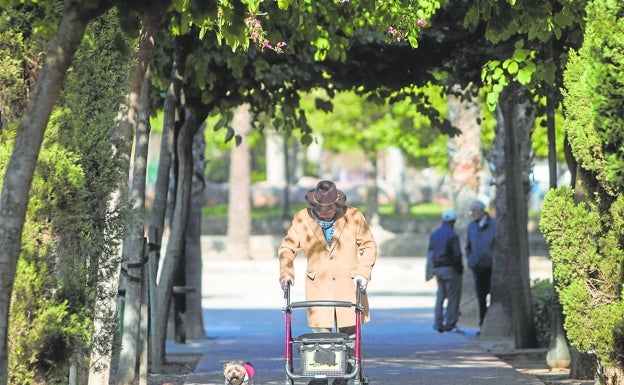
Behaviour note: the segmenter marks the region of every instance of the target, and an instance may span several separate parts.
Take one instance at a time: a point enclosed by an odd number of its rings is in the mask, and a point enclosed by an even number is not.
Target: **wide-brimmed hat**
[[[305,196],[305,199],[309,207],[319,212],[338,211],[345,205],[346,199],[346,195],[341,190],[337,189],[335,183],[331,181],[326,180],[318,182],[318,183],[315,189],[308,191]]]

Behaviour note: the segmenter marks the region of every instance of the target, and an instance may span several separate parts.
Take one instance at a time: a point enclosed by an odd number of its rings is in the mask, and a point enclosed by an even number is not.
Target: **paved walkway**
[[[372,318],[363,328],[364,372],[372,385],[400,384],[465,385],[478,385],[543,384],[537,378],[522,374],[484,349],[475,335],[476,327],[459,324],[464,333],[437,333],[432,328],[432,311],[436,286],[434,281],[424,282],[424,258],[380,257],[376,266],[368,289]],[[224,362],[234,359],[240,359],[253,363],[256,372],[254,384],[285,384],[284,363],[284,322],[282,293],[277,282],[277,261],[273,259],[246,261],[222,261],[209,259],[204,262],[204,319],[208,339],[180,345],[168,341],[167,354],[200,353],[204,354],[193,374],[187,377],[186,385],[213,384],[224,384],[222,368]],[[304,310],[295,309],[293,316],[294,335],[307,332]],[[296,280],[292,295],[294,301],[303,299],[303,285]],[[303,259],[296,265],[297,277],[303,277]],[[295,383],[307,384],[307,380]]]

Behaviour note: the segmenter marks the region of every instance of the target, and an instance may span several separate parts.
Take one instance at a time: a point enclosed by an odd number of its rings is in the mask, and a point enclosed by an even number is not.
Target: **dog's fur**
[[[253,367],[251,363],[243,361],[238,360],[234,361],[229,361],[224,364],[223,369],[225,380],[225,385],[253,385]]]

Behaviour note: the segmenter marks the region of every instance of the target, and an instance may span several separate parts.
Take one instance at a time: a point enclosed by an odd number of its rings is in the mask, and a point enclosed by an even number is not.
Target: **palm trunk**
[[[483,182],[480,178],[483,162],[481,138],[481,128],[477,121],[481,114],[481,109],[477,100],[471,100],[469,96],[470,90],[458,90],[462,96],[451,95],[447,96],[448,110],[447,114],[450,123],[461,131],[460,135],[449,139],[447,145],[453,204],[459,218],[454,228],[460,236],[462,246],[466,244],[466,230],[469,219],[467,209],[471,201],[477,198],[482,193],[481,189]],[[478,309],[477,304],[474,300],[474,282],[471,269],[465,269],[462,281],[462,301],[461,305],[462,311],[462,323],[478,324]]]
[[[251,211],[250,192],[251,188],[250,161],[250,154],[247,136],[251,130],[251,121],[249,109],[249,105],[242,105],[237,108],[233,122],[233,128],[241,138],[239,145],[233,144],[231,152],[231,160],[229,182],[229,199],[227,241],[228,257],[236,259],[250,259]]]

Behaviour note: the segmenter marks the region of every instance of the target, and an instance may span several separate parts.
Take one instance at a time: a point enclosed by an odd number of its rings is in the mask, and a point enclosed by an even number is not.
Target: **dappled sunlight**
[[[439,333],[433,329],[433,308],[436,286],[435,281],[426,282],[424,278],[424,258],[384,257],[378,259],[368,290],[372,320],[362,326],[362,342],[364,373],[369,379],[371,385],[500,385],[505,384],[542,385],[536,378],[523,375],[479,346],[475,337],[476,327],[464,329],[460,323],[463,333]],[[189,378],[186,384],[223,384],[222,364],[233,359],[250,360],[256,369],[255,383],[266,385],[285,385],[285,317],[283,312],[284,298],[278,281],[279,265],[277,258],[271,259],[240,261],[204,260],[203,303],[204,325],[209,340],[204,344],[205,354],[196,371],[201,382]],[[291,294],[293,301],[304,300],[305,258],[295,258],[295,282]],[[309,332],[304,312],[293,312],[293,336]],[[295,380],[295,385],[307,384],[307,379]]]

